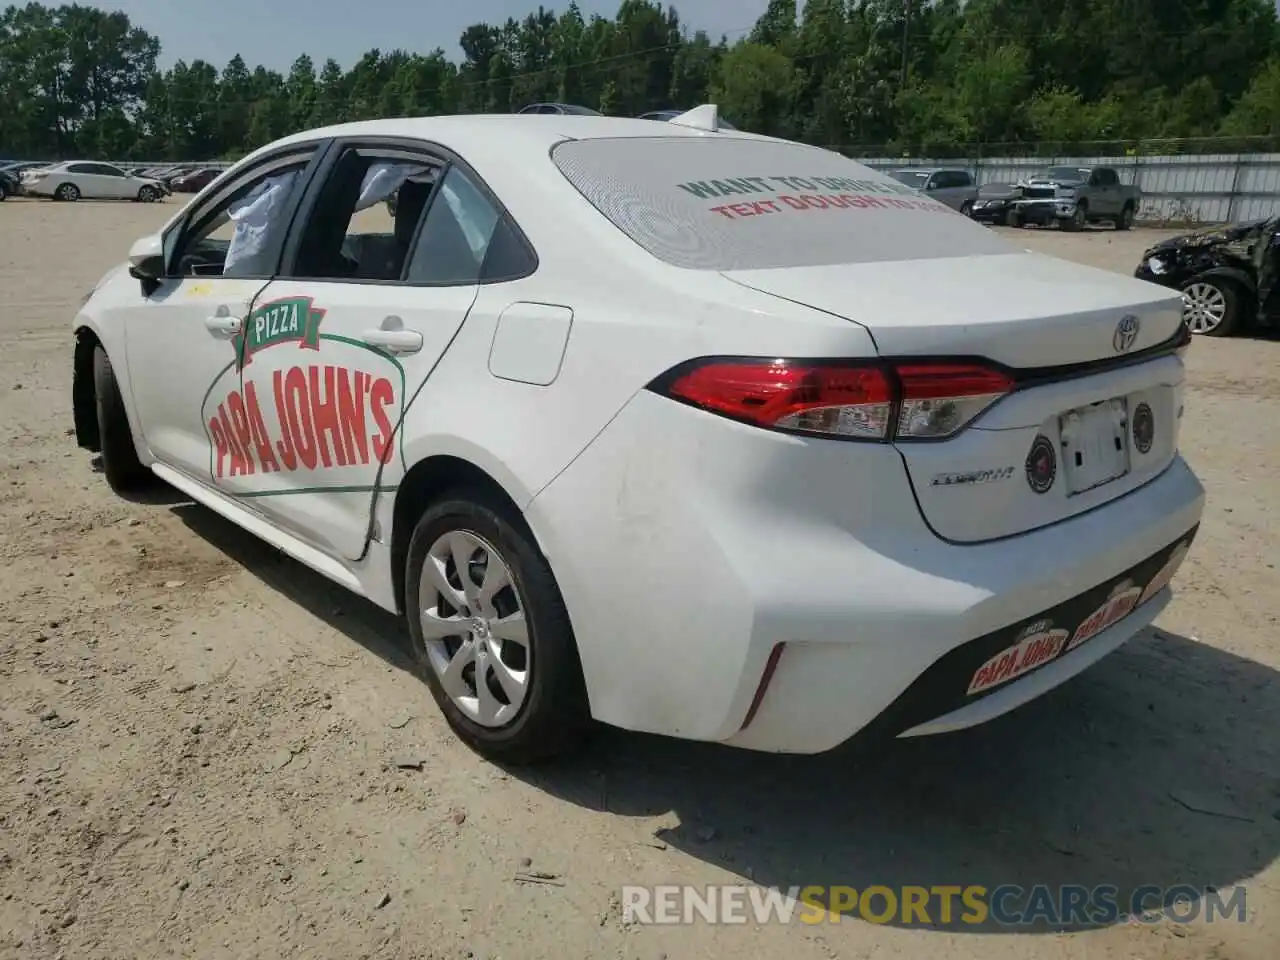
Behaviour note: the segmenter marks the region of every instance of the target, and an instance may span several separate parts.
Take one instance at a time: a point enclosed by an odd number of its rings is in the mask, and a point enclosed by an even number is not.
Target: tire
[[[1004,215],[1003,224],[1007,227],[1015,228],[1021,226],[1021,224],[1016,209],[1008,209]]]
[[[970,217],[972,216],[972,211],[973,207],[972,202],[967,200],[962,203],[959,211],[963,216]]]
[[[1194,335],[1215,337],[1229,337],[1236,331],[1240,323],[1244,298],[1238,285],[1219,277],[1193,278],[1182,286],[1184,298],[1184,318]]]
[[[137,198],[138,202],[147,203],[155,202],[159,198],[158,191],[153,187],[149,185],[144,185],[139,190]]]
[[[103,472],[109,485],[114,492],[121,494],[141,489],[147,486],[154,475],[140,463],[123,401],[110,360],[102,346],[94,348],[93,376],[98,430]]]
[[[1135,217],[1134,207],[1130,204],[1126,204],[1120,216],[1115,222],[1115,228],[1119,231],[1127,231],[1131,229],[1133,225]]]
[[[413,532],[406,560],[405,607],[413,651],[422,676],[451,728],[473,750],[494,762],[517,765],[549,760],[573,750],[588,727],[589,711],[580,662],[568,614],[552,572],[518,512],[482,492],[459,489],[446,494],[422,515]],[[463,554],[473,590],[492,569],[505,585],[487,600],[463,600],[453,582],[458,580],[458,563],[449,558]],[[516,637],[520,631],[499,630],[499,625],[514,623],[515,611],[523,614],[524,647]],[[498,669],[521,691],[517,698],[498,685]],[[487,698],[475,682],[477,669],[484,673]],[[437,585],[443,580],[452,592],[446,596]],[[455,619],[460,633],[448,634]],[[459,606],[448,603],[447,596],[458,597]],[[445,675],[453,665],[453,679],[446,682]]]
[[[1088,208],[1086,204],[1082,202],[1077,205],[1071,217],[1061,221],[1062,229],[1069,232],[1079,232],[1084,230],[1088,221]]]
[[[63,183],[58,186],[54,193],[54,199],[65,202],[75,202],[79,200],[81,196],[81,192],[75,184],[69,183]]]

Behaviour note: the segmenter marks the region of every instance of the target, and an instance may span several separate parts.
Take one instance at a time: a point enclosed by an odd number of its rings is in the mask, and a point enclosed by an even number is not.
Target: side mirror
[[[142,283],[144,294],[149,295],[157,289],[164,274],[164,255],[162,238],[157,233],[143,237],[135,242],[129,253],[130,275]]]

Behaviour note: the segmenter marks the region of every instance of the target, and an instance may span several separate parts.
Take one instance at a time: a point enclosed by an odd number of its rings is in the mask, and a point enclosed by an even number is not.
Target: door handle
[[[230,336],[240,332],[242,323],[241,318],[227,315],[220,315],[205,318],[205,327],[214,334]]]
[[[372,346],[380,347],[393,353],[413,353],[423,348],[423,336],[418,331],[404,329],[402,320],[397,316],[387,316],[379,328],[367,330],[362,334],[363,341]]]

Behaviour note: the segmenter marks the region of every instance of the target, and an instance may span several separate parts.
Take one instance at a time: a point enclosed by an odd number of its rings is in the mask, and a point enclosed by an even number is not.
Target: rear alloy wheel
[[[81,196],[81,192],[75,184],[67,183],[62,183],[56,190],[54,195],[55,199],[66,202],[74,202],[79,200]]]
[[[1132,205],[1126,205],[1122,211],[1121,215],[1115,222],[1115,228],[1120,231],[1127,231],[1131,229],[1134,223],[1135,217],[1134,209]]]
[[[158,193],[156,189],[149,185],[144,185],[139,190],[137,198],[139,202],[146,203],[155,202],[158,198]]]
[[[419,521],[410,543],[406,564],[405,605],[414,654],[437,703],[456,734],[480,754],[496,762],[529,763],[551,758],[574,746],[587,725],[588,711],[580,663],[566,609],[549,566],[517,513],[490,498],[463,491],[429,508]]]
[[[1239,295],[1234,285],[1217,279],[1194,280],[1183,288],[1184,318],[1191,332],[1197,335],[1223,337],[1231,335],[1238,322],[1240,302]]]

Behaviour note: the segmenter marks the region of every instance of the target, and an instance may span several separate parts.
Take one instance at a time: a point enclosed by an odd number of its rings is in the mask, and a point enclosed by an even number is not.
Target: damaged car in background
[[[1089,223],[1112,222],[1117,230],[1128,230],[1133,226],[1141,200],[1141,190],[1137,186],[1123,183],[1114,167],[1052,166],[1019,184],[1023,191],[1023,197],[1018,203],[1018,223],[1048,226],[1056,222],[1063,230],[1082,231]]]
[[[1280,307],[1276,295],[1276,280],[1280,262],[1280,216],[1209,229],[1168,239],[1146,250],[1134,276],[1183,292],[1185,320],[1192,334],[1225,337],[1247,326],[1274,326],[1280,317]]]
[[[1006,183],[992,183],[981,186],[970,210],[971,218],[981,223],[996,224],[1013,227],[1018,225],[1017,202],[1023,195],[1023,189],[1019,185]]]

